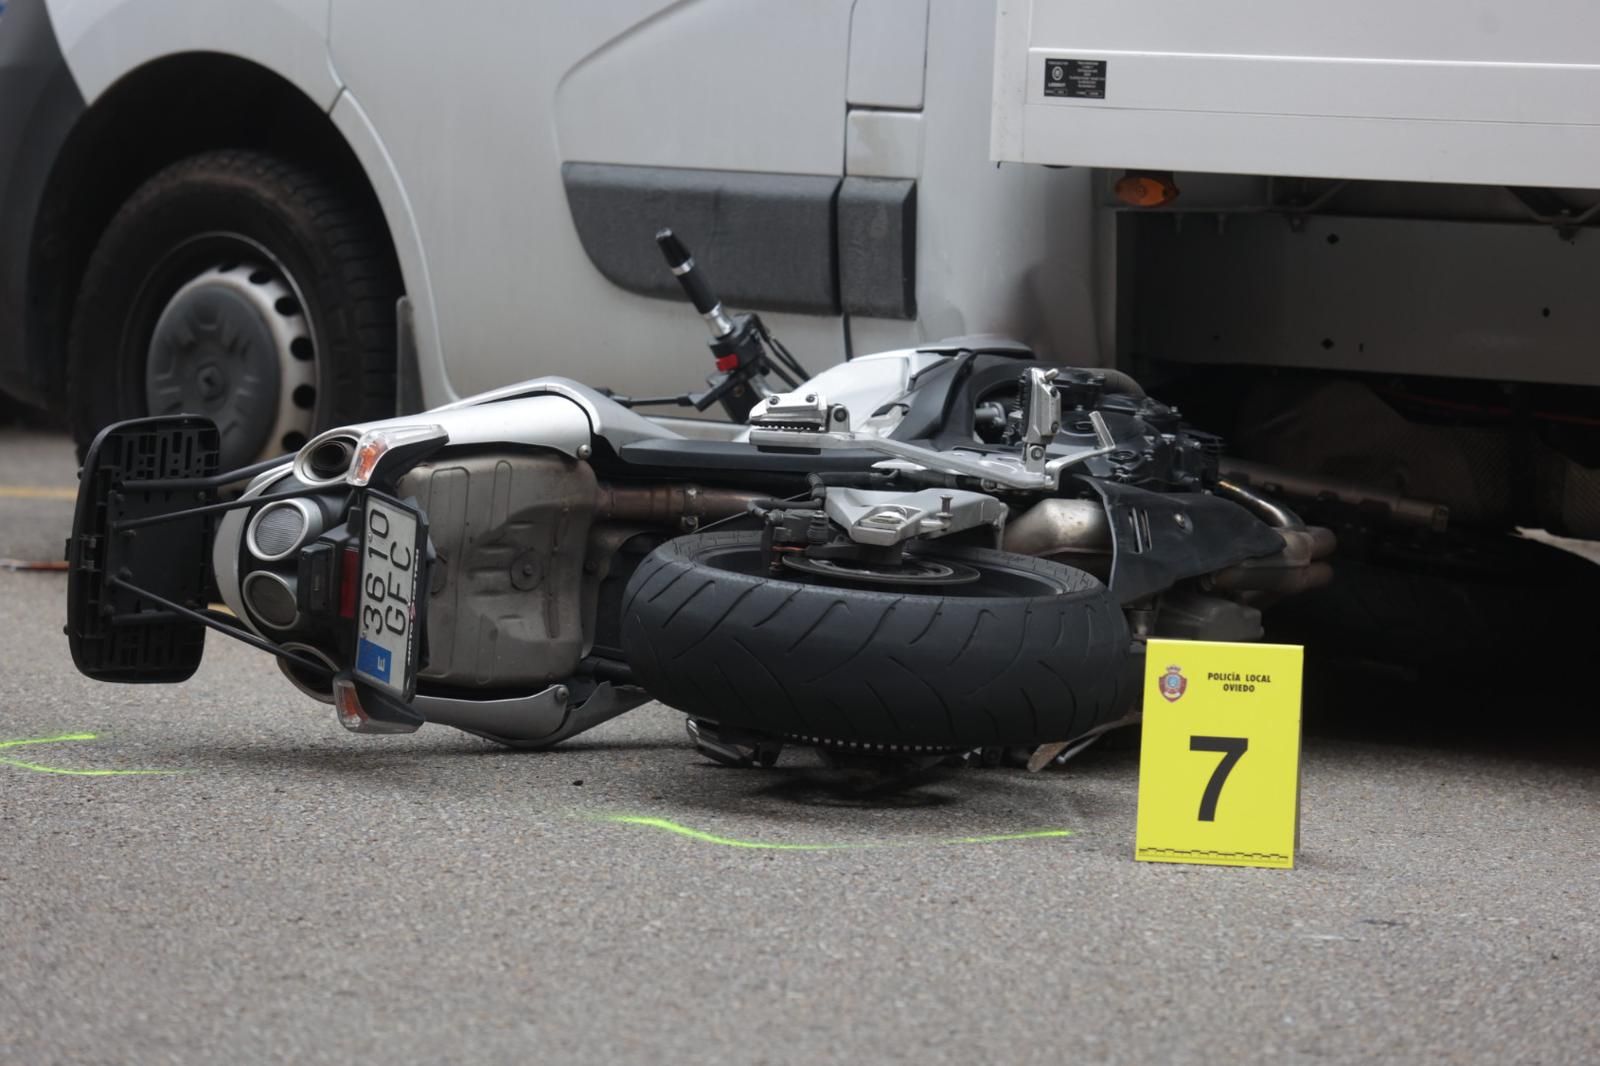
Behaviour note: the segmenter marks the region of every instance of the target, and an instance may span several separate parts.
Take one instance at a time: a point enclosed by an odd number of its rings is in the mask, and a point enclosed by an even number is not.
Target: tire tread
[[[1053,562],[979,549],[950,549],[947,557],[1023,570],[1055,586],[1054,594],[1020,597],[948,597],[813,585],[716,569],[700,560],[710,551],[752,544],[751,533],[707,533],[676,538],[663,544],[641,565],[624,594],[623,645],[637,677],[655,697],[692,715],[769,734],[882,744],[954,747],[1067,740],[1125,712],[1123,675],[1130,667],[1128,631],[1120,608],[1100,582],[1081,571]]]

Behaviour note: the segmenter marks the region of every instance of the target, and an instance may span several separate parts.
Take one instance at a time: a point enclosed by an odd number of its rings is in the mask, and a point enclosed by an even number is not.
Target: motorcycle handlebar
[[[720,303],[712,293],[702,273],[697,270],[693,256],[671,229],[661,229],[655,238],[670,268],[697,311],[711,321],[714,329],[722,325],[727,319],[720,313]]]

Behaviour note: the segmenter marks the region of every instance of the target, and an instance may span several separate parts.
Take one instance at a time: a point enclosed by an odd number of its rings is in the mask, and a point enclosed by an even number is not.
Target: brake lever
[[[755,398],[751,399],[748,406],[753,409],[757,400],[762,397],[762,390],[757,387],[757,378],[741,368],[723,373],[720,380],[705,392],[698,395],[690,394],[689,399],[691,404],[698,411],[704,411],[717,402],[726,402],[730,393],[740,384],[747,384]],[[740,419],[748,418],[748,410]]]

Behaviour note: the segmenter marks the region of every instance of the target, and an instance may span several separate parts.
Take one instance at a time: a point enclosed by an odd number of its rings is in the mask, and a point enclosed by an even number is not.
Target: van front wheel
[[[145,182],[114,216],[89,260],[74,310],[68,345],[68,390],[72,427],[81,450],[109,422],[149,415],[196,413],[210,416],[221,428],[224,469],[293,451],[320,429],[395,413],[395,304],[402,287],[384,224],[376,207],[300,164],[259,151],[205,152],[174,163]]]

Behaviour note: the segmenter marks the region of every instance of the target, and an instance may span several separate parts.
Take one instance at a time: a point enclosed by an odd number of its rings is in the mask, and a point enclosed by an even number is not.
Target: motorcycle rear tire
[[[922,556],[961,564],[979,573],[969,585],[889,588],[814,582],[812,575],[773,577],[766,570],[756,532],[687,535],[664,543],[638,567],[623,597],[622,641],[637,680],[655,697],[698,718],[792,739],[874,749],[955,750],[982,745],[1032,744],[1069,739],[1125,713],[1137,693],[1127,626],[1118,605],[1096,577],[1059,563],[987,549],[931,547]]]

